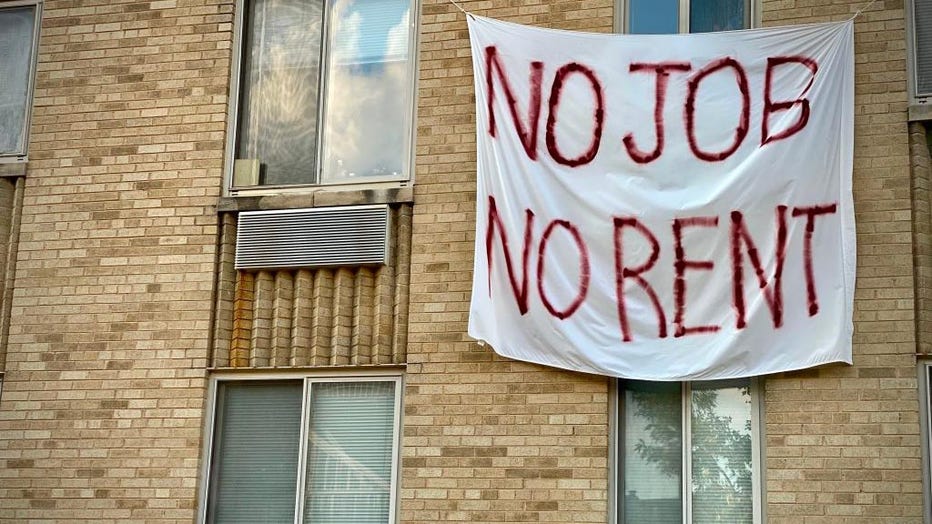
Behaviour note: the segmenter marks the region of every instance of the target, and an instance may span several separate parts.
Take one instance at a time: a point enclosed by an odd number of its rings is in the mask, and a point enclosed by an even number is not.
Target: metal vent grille
[[[925,0],[913,0],[914,12],[913,21],[915,25],[915,40],[914,45],[916,85],[916,97],[927,97],[932,96],[932,2]]]
[[[376,265],[385,263],[388,253],[389,210],[387,205],[338,207],[289,210],[240,212],[237,232],[235,265],[236,269],[263,269],[313,267]]]

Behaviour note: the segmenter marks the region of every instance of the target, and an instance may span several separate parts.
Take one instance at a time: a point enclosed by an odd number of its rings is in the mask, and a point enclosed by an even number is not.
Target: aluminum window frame
[[[751,409],[752,498],[753,524],[761,524],[766,521],[766,509],[764,460],[765,456],[764,425],[765,417],[764,400],[764,380],[758,376],[745,379],[725,380],[708,382],[723,387],[733,387],[747,384],[750,388],[752,404]],[[610,386],[609,417],[610,446],[608,455],[609,459],[609,512],[608,524],[627,524],[623,518],[624,504],[624,481],[622,476],[625,456],[622,446],[624,426],[623,415],[624,403],[621,397],[625,391],[623,385],[624,379],[613,379]],[[691,427],[690,414],[691,382],[683,381],[681,385],[681,412],[683,428],[682,439],[682,472],[683,524],[691,524],[692,518],[690,479],[691,471]]]
[[[409,88],[406,92],[409,116],[404,133],[407,138],[405,155],[407,172],[398,177],[387,176],[383,177],[368,176],[358,181],[329,183],[322,181],[322,162],[324,123],[326,108],[329,55],[330,9],[328,1],[323,4],[317,111],[317,122],[315,170],[315,181],[304,184],[235,186],[233,175],[238,135],[240,107],[243,95],[242,82],[245,28],[247,3],[253,0],[236,0],[234,9],[233,37],[227,114],[226,141],[224,151],[223,196],[260,196],[270,194],[306,193],[324,189],[333,191],[406,187],[414,183],[415,144],[417,125],[417,95],[419,79],[419,42],[420,0],[409,0],[409,32],[408,37],[409,53],[408,68]]]
[[[615,0],[614,19],[614,32],[627,34],[629,31],[629,9],[630,5],[628,0]],[[685,34],[689,33],[689,28],[690,6],[691,0],[678,0],[678,34]],[[748,28],[755,28],[760,26],[760,14],[761,8],[760,4],[761,0],[744,0],[748,11],[747,17],[748,23]]]
[[[923,521],[927,524],[932,523],[932,397],[932,390],[929,389],[932,385],[932,360],[920,358],[917,367],[917,380],[920,411],[920,433],[922,465],[922,478],[923,490],[922,494],[923,506]]]
[[[400,462],[401,456],[404,378],[403,370],[393,369],[305,371],[283,372],[232,372],[216,373],[209,377],[204,420],[200,476],[199,498],[196,523],[206,524],[211,484],[210,472],[213,466],[219,386],[223,382],[242,382],[253,381],[264,382],[302,380],[301,424],[298,463],[296,477],[295,524],[304,524],[304,492],[306,477],[308,450],[308,435],[310,416],[310,396],[313,383],[374,382],[395,382],[391,468],[391,485],[389,499],[389,524],[400,523],[400,506],[399,502],[401,474]]]
[[[29,139],[35,92],[35,79],[37,70],[39,43],[41,31],[42,12],[44,4],[44,0],[13,0],[0,3],[0,11],[7,9],[31,6],[35,7],[35,18],[33,30],[31,53],[29,62],[31,70],[27,72],[26,107],[23,123],[23,129],[22,133],[23,147],[22,151],[12,153],[0,154],[0,164],[23,163],[28,162]]]
[[[916,4],[916,0],[906,0],[905,7],[906,28],[907,68],[907,80],[909,99],[910,105],[924,105],[932,103],[932,92],[921,94],[917,93],[918,87],[918,68],[916,64],[917,56],[916,51],[917,45],[917,32],[915,27],[916,19],[915,12]]]

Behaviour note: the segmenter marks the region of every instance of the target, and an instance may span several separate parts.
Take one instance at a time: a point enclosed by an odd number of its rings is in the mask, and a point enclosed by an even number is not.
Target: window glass
[[[211,480],[212,492],[207,522],[222,523],[289,522],[294,519],[301,421],[302,385],[301,381],[273,382],[221,383],[219,387]]]
[[[679,0],[628,0],[628,32],[632,34],[673,34],[679,32]]]
[[[915,64],[916,95],[932,95],[932,2],[920,0],[913,0],[912,4],[913,8],[912,19],[914,26],[914,38],[910,44],[913,48]]]
[[[305,522],[361,524],[389,522],[394,416],[394,382],[378,382],[314,383],[311,389],[311,417],[309,436],[304,518]]]
[[[682,470],[682,430],[681,385],[676,383],[627,382],[624,397],[624,502],[624,521],[629,523],[646,522],[661,524],[682,522],[681,476]]]
[[[689,14],[690,21],[689,26],[690,32],[696,33],[742,29],[748,27],[748,15],[747,0],[691,0]]]
[[[290,0],[256,0],[249,4],[243,34],[244,42],[237,152],[235,158],[258,160],[260,166],[259,185],[311,184],[315,182],[317,143],[318,94],[322,14],[322,1]]]
[[[234,174],[235,184],[273,186],[346,183],[407,178],[410,151],[413,84],[410,47],[411,25],[410,0],[246,0]]]
[[[692,513],[694,523],[719,523],[734,524],[749,523],[753,521],[752,475],[752,405],[749,387],[732,387],[718,388],[697,382],[691,388],[691,467]]]
[[[688,12],[689,24],[689,32],[696,33],[743,29],[749,27],[750,13],[749,0],[627,0],[627,32],[633,34],[674,34],[679,32],[681,11],[684,18]]]
[[[707,523],[748,524],[754,522],[754,472],[752,427],[755,423],[751,387],[747,382],[727,382],[668,383],[625,381],[621,383],[620,407],[622,411],[619,449],[621,522],[629,524],[647,522],[660,524]]]
[[[30,104],[29,84],[32,74],[32,54],[37,6],[26,6],[0,9],[0,155],[25,154],[26,120]]]
[[[395,464],[398,432],[396,406],[399,393],[396,379],[335,380],[307,378],[294,380],[256,381],[218,381],[206,501],[206,522],[210,524],[241,524],[293,522],[297,520],[310,524],[389,524],[394,522]]]
[[[411,86],[408,42],[410,31],[408,2],[404,0],[331,0],[330,31],[331,51],[328,59],[323,181],[329,183],[352,182],[365,177],[399,177],[405,173],[409,132]]]

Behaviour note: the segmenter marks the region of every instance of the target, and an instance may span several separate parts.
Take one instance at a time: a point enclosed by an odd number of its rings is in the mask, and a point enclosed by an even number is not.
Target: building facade
[[[462,1],[461,7],[477,14],[530,25],[595,32],[687,32],[845,20],[855,15],[855,99],[854,195],[858,245],[853,366],[833,365],[728,384],[672,384],[666,389],[503,359],[466,336],[475,238],[475,99],[465,15],[448,0],[338,0],[330,3],[293,0],[49,0],[0,2],[0,87],[0,175],[0,522],[290,522],[335,522],[775,522],[922,522],[930,517],[928,410],[932,345],[932,179],[927,123],[932,114],[932,9],[922,0],[675,0],[667,3],[636,0]],[[705,496],[704,477],[694,466],[711,445],[710,465],[731,467],[710,481],[718,490],[727,479],[731,491]],[[700,441],[702,399],[709,390],[738,411],[710,411],[711,442]],[[662,442],[646,428],[672,419],[671,440]],[[638,439],[674,461],[646,459]],[[650,394],[668,410],[638,409]]]

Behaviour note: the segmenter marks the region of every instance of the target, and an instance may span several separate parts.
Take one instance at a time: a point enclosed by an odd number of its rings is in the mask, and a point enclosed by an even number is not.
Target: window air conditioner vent
[[[286,210],[243,212],[239,214],[236,247],[235,268],[240,269],[263,269],[374,265],[386,263],[388,252],[389,210],[387,205],[336,207]]]

